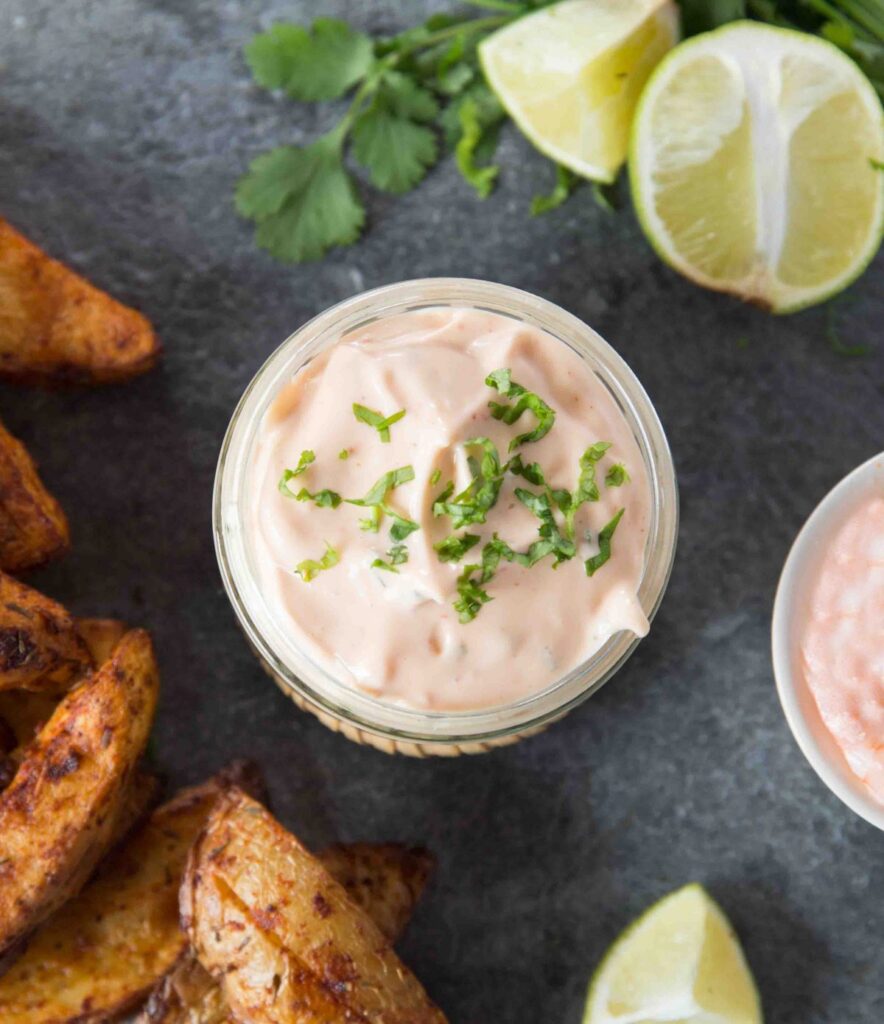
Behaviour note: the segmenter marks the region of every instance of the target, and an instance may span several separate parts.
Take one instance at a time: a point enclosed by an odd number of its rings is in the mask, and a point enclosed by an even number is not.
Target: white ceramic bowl
[[[818,708],[800,669],[798,626],[802,618],[812,572],[817,568],[820,547],[830,539],[847,514],[871,493],[884,493],[884,451],[858,467],[833,488],[815,509],[796,538],[783,568],[775,598],[772,627],[772,648],[774,672],[780,700],[791,731],[805,756],[818,775],[834,794],[856,813],[884,831],[884,809],[870,794],[861,780],[852,772],[839,748],[822,721]]]

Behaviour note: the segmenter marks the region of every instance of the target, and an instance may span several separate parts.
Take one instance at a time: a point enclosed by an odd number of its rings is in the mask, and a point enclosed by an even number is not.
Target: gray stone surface
[[[232,185],[252,155],[271,145],[307,137],[331,114],[273,99],[250,85],[240,45],[275,18],[336,13],[373,28],[396,28],[438,4],[409,2],[249,3],[244,0],[0,0],[0,210],[38,242],[153,319],[167,346],[162,368],[131,386],[61,395],[0,388],[2,417],[28,442],[73,521],[75,551],[35,581],[83,613],[117,615],[154,630],[164,673],[154,758],[173,784],[200,779],[232,755],[254,755],[266,768],[278,814],[308,841],[393,838],[429,844],[439,855],[439,873],[404,945],[405,956],[456,1024],[578,1022],[588,973],[619,930],[653,899],[692,878],[706,882],[734,920],[760,985],[769,1021],[784,1024],[876,1024],[884,1018],[884,837],[844,808],[817,780],[790,737],[775,695],[768,650],[771,603],[778,573],[794,534],[819,498],[847,471],[881,447],[883,436],[881,328],[884,317],[880,257],[836,311],[847,341],[868,341],[874,354],[853,360],[833,353],[827,342],[825,309],[777,319],[687,284],[657,261],[628,209],[610,217],[584,193],[553,215],[532,221],[525,212],[531,194],[549,181],[549,169],[512,130],[503,138],[501,187],[485,204],[474,199],[448,162],[405,199],[369,196],[371,229],[363,243],[310,267],[285,268],[259,253],[230,205]],[[544,736],[482,758],[420,763],[357,748],[297,711],[262,675],[241,639],[220,585],[210,536],[210,493],[217,450],[234,403],[262,359],[304,319],[358,290],[409,277],[447,274],[484,277],[527,288],[560,303],[598,328],[630,362],[654,399],[675,451],[683,504],[680,550],[671,587],[651,636],[612,684]]]

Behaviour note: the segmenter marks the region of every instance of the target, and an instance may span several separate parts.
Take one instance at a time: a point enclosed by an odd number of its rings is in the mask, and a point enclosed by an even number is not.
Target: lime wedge
[[[480,58],[487,80],[515,122],[541,152],[580,175],[603,182],[611,182],[626,158],[631,120],[639,95],[652,69],[678,39],[677,14],[672,0],[565,0],[520,19],[490,36],[479,47]]]
[[[681,44],[664,59],[649,80],[636,113],[630,151],[630,175],[634,201],[645,232],[662,258],[698,284],[733,294],[777,312],[788,312],[821,301],[844,288],[861,273],[878,248],[884,223],[884,177],[875,165],[884,155],[881,103],[870,83],[851,60],[831,44],[810,35],[750,22],[737,22]]]
[[[761,1024],[762,1018],[759,997],[738,940],[724,914],[700,885],[691,884],[663,898],[624,931],[607,953],[591,981],[583,1024]]]

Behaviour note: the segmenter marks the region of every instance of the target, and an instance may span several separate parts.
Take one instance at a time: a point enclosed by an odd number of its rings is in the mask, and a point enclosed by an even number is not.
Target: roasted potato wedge
[[[14,735],[16,740],[15,747],[24,747],[33,740],[55,711],[61,698],[55,694],[25,691],[0,691],[0,716]]]
[[[323,866],[257,802],[235,788],[219,800],[190,854],[181,890],[181,917],[199,961],[219,981],[233,1018],[256,1024],[340,1024],[345,1021],[369,1021],[373,1024],[443,1024],[445,1017],[431,1002],[420,984],[394,953],[389,939]]]
[[[47,254],[0,218],[0,377],[28,383],[72,382],[98,384],[128,379],[153,367],[161,348],[150,324],[143,315],[120,303]]]
[[[108,1021],[136,1006],[168,971],[184,958],[188,944],[178,922],[178,890],[188,850],[207,820],[211,807],[224,790],[235,783],[261,792],[263,786],[254,766],[238,761],[204,784],[183,790],[155,811],[130,840],[110,856],[81,893],[63,906],[33,934],[24,953],[0,980],[0,1021],[22,1024],[52,1024]]]
[[[127,634],[103,667],[67,694],[26,752],[12,782],[0,796],[0,955],[79,891],[113,840],[136,767],[147,741],[157,699],[158,676],[151,642],[148,633],[138,629]]]
[[[319,853],[318,857],[332,876],[345,888],[355,903],[362,907],[391,942],[395,942],[403,931],[423,890],[433,866],[433,857],[426,850],[413,850],[398,844],[354,844],[335,846]],[[137,1019],[136,1024],[223,1024],[229,1013],[221,988],[189,950],[152,994],[145,1009]],[[38,1024],[29,1020],[22,1024]]]
[[[24,446],[9,433],[0,422],[0,570],[16,573],[41,565],[65,553],[70,547],[69,527],[63,511],[57,501],[47,492],[38,475],[35,464]]]
[[[89,650],[69,612],[61,605],[8,575],[0,571],[0,690],[20,689],[59,693],[75,677],[90,669],[93,663]]]
[[[93,662],[96,666],[100,666],[109,659],[114,649],[127,631],[127,627],[122,621],[111,619],[89,619],[81,618],[76,620],[76,629],[86,646]]]

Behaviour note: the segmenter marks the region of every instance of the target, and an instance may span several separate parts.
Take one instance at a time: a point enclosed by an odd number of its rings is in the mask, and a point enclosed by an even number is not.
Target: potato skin
[[[121,621],[112,619],[80,618],[76,620],[76,629],[89,652],[94,665],[100,666],[111,657],[114,649],[127,631],[127,626]]]
[[[149,370],[159,358],[160,345],[148,320],[141,314],[120,303],[47,254],[0,217],[0,377],[31,384],[75,383],[100,384],[128,379]]]
[[[0,570],[16,574],[41,565],[66,553],[70,546],[70,534],[66,517],[58,502],[48,492],[39,478],[35,463],[23,445],[10,434],[0,422]]]
[[[0,690],[20,689],[48,692],[59,692],[75,677],[91,669],[93,664],[88,647],[83,640],[72,616],[63,606],[6,574],[0,571]]]
[[[445,1017],[430,1001],[419,982],[396,956],[387,937],[313,855],[257,802],[234,788],[219,801],[189,857],[181,890],[181,917],[201,964],[221,982],[232,1017],[255,1024],[327,1024],[365,1020],[377,1024],[444,1024]]]
[[[149,634],[142,630],[131,631],[117,647],[111,660],[63,698],[50,719],[26,751],[13,780],[0,796],[0,956],[62,904],[78,892],[114,838],[137,763],[145,747],[154,713],[158,688],[157,670]]]
[[[392,943],[401,935],[425,886],[434,862],[432,856],[426,850],[414,850],[399,844],[364,844],[335,845],[319,853],[319,859],[353,899],[378,925]],[[224,1024],[230,1014],[221,988],[189,950],[154,991],[135,1024]]]

